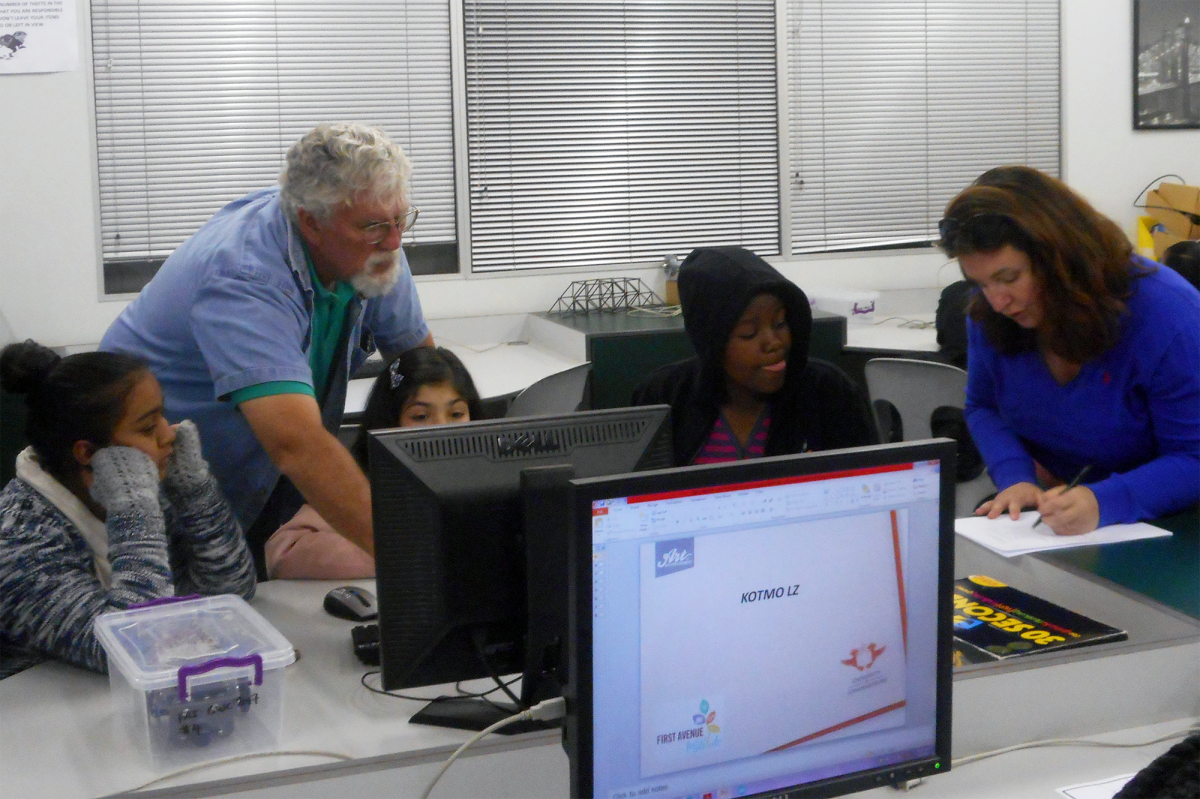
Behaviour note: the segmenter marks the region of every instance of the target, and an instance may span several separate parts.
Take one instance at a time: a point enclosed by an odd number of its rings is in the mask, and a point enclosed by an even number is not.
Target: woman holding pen
[[[1050,529],[1061,535],[1081,534],[1105,525],[1159,517],[1200,502],[1200,293],[1177,274],[1135,254],[1119,228],[1058,180],[1028,167],[1000,167],[986,172],[951,202],[939,227],[942,247],[976,288],[968,310],[969,373],[965,416],[999,493],[975,512],[993,517],[1035,506]]]

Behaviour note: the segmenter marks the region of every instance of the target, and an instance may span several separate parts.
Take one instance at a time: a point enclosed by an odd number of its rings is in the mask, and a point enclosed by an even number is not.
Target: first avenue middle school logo
[[[694,538],[690,537],[665,541],[655,542],[655,578],[694,567],[695,563],[695,555]]]
[[[721,728],[716,722],[717,713],[706,700],[701,700],[698,713],[692,716],[690,725],[678,730],[663,733],[656,736],[656,742],[658,746],[684,743],[687,753],[695,753],[721,746]]]

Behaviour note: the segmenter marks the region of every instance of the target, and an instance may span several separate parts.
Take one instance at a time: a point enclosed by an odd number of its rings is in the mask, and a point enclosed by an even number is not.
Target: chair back
[[[967,372],[952,365],[928,361],[893,358],[877,358],[866,362],[864,370],[871,403],[882,437],[888,434],[887,426],[879,418],[878,400],[883,400],[894,406],[899,413],[903,431],[903,439],[907,441],[931,438],[931,415],[940,407],[964,408]]]
[[[579,409],[584,400],[587,383],[590,372],[590,361],[545,377],[528,386],[515,397],[505,413],[505,418],[556,414],[573,412]]]

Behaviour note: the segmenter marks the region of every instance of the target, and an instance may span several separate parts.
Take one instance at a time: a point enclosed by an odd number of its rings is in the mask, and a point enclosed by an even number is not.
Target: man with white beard
[[[402,150],[377,129],[354,124],[322,124],[291,147],[278,187],[255,192],[223,208],[170,256],[152,280],[112,324],[101,342],[101,350],[130,353],[145,360],[163,388],[166,413],[173,423],[189,417],[198,425],[204,454],[242,524],[263,579],[263,542],[306,501],[349,540],[373,556],[370,491],[365,475],[335,435],[341,421],[349,376],[376,346],[388,359],[415,347],[434,345],[401,246],[401,235],[414,224],[418,212],[408,201],[411,167]]]

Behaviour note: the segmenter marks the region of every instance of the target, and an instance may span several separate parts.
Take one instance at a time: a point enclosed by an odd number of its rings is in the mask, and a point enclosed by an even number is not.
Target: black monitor
[[[661,405],[372,432],[368,443],[377,577],[382,685],[389,690],[523,672],[522,705],[556,694],[566,671],[567,579],[568,479],[664,467],[671,464],[669,408]],[[485,703],[442,703],[413,720],[475,729],[496,719],[495,709]]]
[[[954,444],[941,439],[572,481],[570,674],[564,740],[571,762],[572,797],[705,796],[830,797],[945,771],[950,768],[954,472]]]

